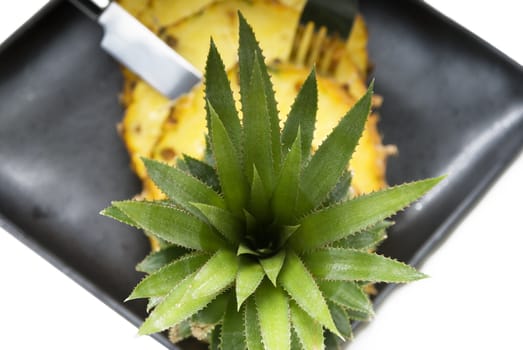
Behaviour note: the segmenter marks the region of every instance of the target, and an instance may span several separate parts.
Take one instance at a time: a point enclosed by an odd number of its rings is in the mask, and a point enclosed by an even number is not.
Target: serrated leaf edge
[[[197,256],[201,256],[208,255],[209,259],[211,258],[212,254],[204,251],[193,251],[193,252],[186,254],[175,260],[165,265],[153,273],[145,276],[141,279],[139,283],[137,283],[130,295],[123,301],[125,302],[138,299],[145,298],[151,298],[147,297],[131,298],[134,293],[144,280],[148,279],[152,276],[162,272],[169,268],[173,265],[180,262]],[[177,285],[182,282],[185,278],[181,279],[172,289],[176,288]],[[166,297],[170,293],[162,297]],[[206,262],[201,265],[204,266]],[[197,270],[198,270],[202,267],[200,266]],[[159,295],[154,297],[160,297]],[[188,276],[193,273],[190,273]],[[196,270],[193,272],[197,272]],[[155,252],[151,253],[152,254]]]
[[[399,264],[403,266],[414,270],[420,274],[420,278],[418,280],[424,279],[429,277],[429,276],[418,270],[414,267],[401,261],[397,259],[380,254],[374,253],[363,252],[371,255],[375,255],[389,260]],[[335,248],[331,248],[321,247],[323,248],[318,248],[314,250],[314,252],[324,250],[329,250],[350,251],[360,253],[363,251],[356,249]],[[403,284],[413,282],[408,280],[397,280],[395,281],[383,280],[378,281],[389,284],[395,283],[393,284]],[[319,279],[329,281],[341,281],[337,279],[322,278],[316,277]],[[369,280],[364,279],[351,279],[351,281],[360,282],[365,282]]]
[[[294,253],[295,257],[299,260],[305,271],[309,276],[319,292],[322,298],[327,306],[327,300],[318,284],[317,285],[316,279],[298,254]],[[286,293],[289,299],[296,303],[296,305],[302,309],[312,319],[321,324],[324,328],[328,329],[336,335],[340,336],[339,331],[337,333],[331,330],[324,325],[307,312],[303,306],[299,303],[283,285],[278,286]],[[329,316],[334,323],[332,316],[329,311]]]

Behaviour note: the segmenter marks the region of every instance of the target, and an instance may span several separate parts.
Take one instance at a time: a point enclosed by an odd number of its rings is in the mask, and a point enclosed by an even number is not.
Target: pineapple
[[[386,219],[418,198],[439,182],[440,178],[424,180],[354,197],[349,192],[351,176],[346,167],[365,128],[372,102],[372,84],[366,92],[327,134],[323,142],[314,148],[313,134],[315,128],[319,86],[313,70],[302,83],[285,121],[280,119],[268,70],[252,29],[240,14],[239,23],[239,103],[242,113],[241,119],[224,64],[213,41],[207,56],[205,75],[205,122],[208,143],[202,161],[187,155],[179,159],[176,167],[151,159],[142,159],[148,175],[164,195],[162,201],[115,201],[102,214],[147,231],[164,243],[162,249],[148,256],[136,268],[149,274],[135,288],[128,299],[148,298],[151,313],[139,329],[139,334],[150,334],[169,329],[170,339],[178,340],[191,334],[209,343],[210,349],[338,349],[342,341],[352,337],[350,320],[372,316],[372,305],[363,287],[372,282],[404,283],[426,277],[408,265],[371,252],[384,237],[384,229],[391,224]]]

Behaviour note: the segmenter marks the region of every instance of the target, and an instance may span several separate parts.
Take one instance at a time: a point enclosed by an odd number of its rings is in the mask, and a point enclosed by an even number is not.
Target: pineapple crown
[[[223,63],[212,39],[205,71],[208,145],[204,160],[199,160],[186,156],[175,167],[143,158],[149,176],[169,199],[161,201],[116,201],[101,213],[142,230],[163,242],[163,248],[147,257],[136,268],[148,274],[136,287],[128,299],[148,298],[151,313],[139,330],[139,334],[150,334],[174,327],[182,338],[184,331],[192,327],[194,334],[209,341],[212,349],[317,349],[338,345],[341,339],[352,337],[350,320],[368,318],[373,314],[371,302],[364,290],[364,285],[375,282],[403,283],[426,277],[412,267],[372,252],[385,237],[385,229],[391,224],[386,219],[418,198],[439,182],[439,178],[410,183],[349,199],[350,175],[347,165],[362,133],[371,106],[372,82],[367,92],[340,121],[313,155],[311,149],[317,106],[317,89],[314,69],[305,81],[281,129],[274,93],[262,52],[248,23],[239,13],[239,73],[242,116],[240,120]]]

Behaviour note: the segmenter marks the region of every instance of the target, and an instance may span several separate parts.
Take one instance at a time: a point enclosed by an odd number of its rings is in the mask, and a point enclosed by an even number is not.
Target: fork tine
[[[313,39],[313,43],[310,45],[310,49],[307,58],[306,62],[307,66],[311,66],[316,62],[317,62],[322,50],[322,46],[325,41],[326,39],[327,41],[327,31],[326,27],[322,26],[317,32]]]
[[[329,38],[329,43],[323,47],[324,56],[320,57],[318,65],[319,65],[320,72],[327,74],[334,74],[337,68],[339,63],[346,51],[346,43],[338,37]]]
[[[312,39],[313,41],[314,29],[314,23],[309,21],[302,30],[300,43],[296,54],[296,58],[297,62],[305,63],[306,61],[307,54],[309,51],[311,44]]]
[[[350,33],[357,11],[357,0],[333,0],[324,3],[319,0],[308,0],[305,5],[300,18],[300,24],[296,31],[290,56],[290,61],[296,64],[310,67],[316,63],[318,73],[329,74],[333,74],[336,68],[344,49],[345,44],[344,41]]]
[[[309,22],[314,22],[317,27],[326,26],[329,35],[338,35],[346,39],[349,35],[356,15],[358,10],[358,0],[332,0],[328,1],[322,0],[307,0],[302,12],[299,22],[305,25]]]

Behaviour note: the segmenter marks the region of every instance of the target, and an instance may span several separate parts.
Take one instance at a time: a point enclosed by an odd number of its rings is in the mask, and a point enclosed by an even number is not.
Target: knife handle
[[[110,0],[69,0],[69,1],[93,20],[97,20],[100,15],[110,3]]]

